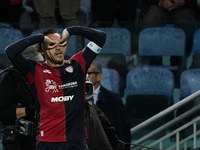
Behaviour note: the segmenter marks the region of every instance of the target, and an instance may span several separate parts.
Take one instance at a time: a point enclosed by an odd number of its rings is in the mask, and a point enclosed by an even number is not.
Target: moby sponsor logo
[[[53,97],[51,98],[51,102],[56,102],[69,101],[73,100],[74,95],[69,95],[71,96],[67,96]]]

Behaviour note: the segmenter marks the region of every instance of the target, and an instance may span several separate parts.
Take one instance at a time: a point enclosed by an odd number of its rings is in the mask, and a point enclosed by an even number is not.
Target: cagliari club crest
[[[71,66],[69,66],[65,68],[66,71],[70,73],[73,73],[73,67]]]
[[[59,92],[57,88],[57,85],[55,81],[48,79],[47,79],[45,83],[46,86],[45,91],[45,92],[49,92],[51,90],[54,92],[52,93]]]

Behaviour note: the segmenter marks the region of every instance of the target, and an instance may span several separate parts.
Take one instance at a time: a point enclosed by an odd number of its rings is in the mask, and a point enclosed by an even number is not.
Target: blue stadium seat
[[[192,66],[190,67],[195,68],[200,68],[200,58],[199,60],[200,56],[200,41],[199,43],[200,37],[200,29],[196,30],[193,36],[193,53],[192,62]]]
[[[130,120],[130,125],[132,127],[151,117],[156,114],[172,105],[173,103],[174,78],[174,77],[171,71],[165,68],[153,67],[143,66],[145,67],[141,67],[131,70],[127,75],[126,82],[126,109],[128,116]],[[172,117],[173,114],[169,116]]]
[[[200,90],[200,68],[196,69],[190,69],[186,70],[181,74],[180,81],[180,100],[181,100],[196,92]],[[197,98],[183,106],[177,110],[176,116],[178,116],[193,108],[195,106],[199,104],[200,104],[200,99],[198,96]],[[199,116],[200,111],[197,111],[191,116],[187,118],[183,121],[182,125],[185,124],[186,120],[190,120],[189,121],[197,116]]]
[[[193,56],[197,54],[200,54],[200,41],[199,43],[200,37],[200,29],[196,30],[193,36]]]
[[[199,89],[200,91],[200,70],[199,68],[197,69],[190,69],[186,70],[181,74],[180,83],[180,98],[182,99],[198,91]]]
[[[0,28],[12,28],[12,27],[9,23],[1,22],[0,23]]]
[[[102,67],[114,69],[118,70],[120,70],[113,67],[121,66],[119,67],[121,68],[125,68],[126,66],[126,57],[131,55],[131,35],[129,31],[125,28],[111,27],[105,27],[101,28],[95,28],[102,31],[104,31],[107,33],[107,37],[106,42],[103,47],[101,53],[96,57],[96,61],[100,62],[102,65]],[[85,47],[89,41],[87,40],[89,39],[85,39],[84,44],[85,42]]]
[[[9,26],[7,27],[3,26],[5,27],[0,27],[0,68],[3,69],[11,65],[10,61],[8,59],[5,54],[5,48],[9,45],[23,38],[23,35],[21,31],[17,29],[15,29]]]
[[[12,44],[12,43],[17,41],[23,38],[23,35],[21,31],[17,29],[11,28],[0,28],[0,45],[1,45],[0,49],[0,53],[4,53],[5,48],[10,44]]]
[[[171,106],[173,103],[173,99],[174,81],[174,77],[171,71],[167,69],[163,68],[147,66],[146,67],[142,67],[131,70],[127,75],[126,99],[127,98],[132,95],[162,95],[166,97],[168,99],[166,104],[168,105],[166,106]]]
[[[131,55],[131,34],[126,28],[110,27],[106,27],[102,28],[95,28],[101,30],[101,31],[105,31],[107,33],[107,37],[106,42],[103,47],[101,53],[110,53],[125,54],[123,55],[127,56]],[[86,46],[89,41],[86,38],[85,40],[85,44]]]
[[[120,94],[119,84],[120,82],[120,78],[118,72],[116,70],[107,68],[102,68],[102,71],[103,77],[101,81],[101,85],[105,87],[107,89],[116,93]]]
[[[179,56],[184,58],[185,54],[185,33],[182,29],[178,28],[170,27],[150,27],[152,28],[147,28],[142,30],[139,35],[139,45],[138,56],[139,54],[141,64],[139,65],[148,65],[148,60],[149,56]],[[179,68],[176,66],[172,66],[171,64],[168,66],[163,66],[165,67],[172,70],[176,70]],[[144,59],[145,57],[147,60]],[[183,65],[185,65],[184,62]],[[144,60],[142,61],[143,58]]]
[[[74,35],[70,36],[69,43],[68,42],[66,53],[65,51],[66,58],[70,58],[72,56],[76,53],[77,53],[76,42],[76,37],[77,36]],[[31,33],[31,35],[40,33],[43,29],[37,29],[35,30]],[[64,29],[65,28],[55,28],[61,35],[62,33]]]
[[[125,28],[113,27],[104,27],[100,28],[96,28],[107,33],[107,37],[106,42],[102,49],[101,53],[95,58],[95,62],[96,61],[100,63],[102,67],[107,68],[113,69],[117,70],[120,76],[120,95],[122,96],[124,95],[125,81],[126,76],[127,72],[127,57],[131,55],[131,35],[129,31]],[[84,45],[86,46],[89,41],[86,39],[85,38]]]

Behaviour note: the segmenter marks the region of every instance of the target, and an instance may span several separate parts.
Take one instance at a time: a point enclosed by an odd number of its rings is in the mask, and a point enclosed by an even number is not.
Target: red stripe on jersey
[[[83,71],[85,73],[86,66],[86,62],[84,58],[83,57],[82,51],[81,51],[77,53],[70,58],[70,59],[75,60],[80,64]],[[81,56],[80,54],[81,52]]]
[[[47,141],[51,142],[60,141],[58,142],[66,141],[65,132],[65,110],[63,98],[63,90],[58,88],[58,85],[61,85],[62,83],[60,79],[60,75],[58,71],[56,69],[42,66],[37,64],[36,68],[35,77],[35,86],[37,90],[38,94],[38,98],[40,105],[40,124],[39,128],[40,132],[39,139],[41,141]]]

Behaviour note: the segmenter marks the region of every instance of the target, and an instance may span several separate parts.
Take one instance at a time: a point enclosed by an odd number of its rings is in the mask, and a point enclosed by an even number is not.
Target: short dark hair
[[[57,33],[60,34],[56,29],[52,28],[48,28],[41,31],[41,33],[45,35],[45,36],[51,34]]]
[[[44,34],[44,36],[46,36],[50,34],[58,33],[60,36],[60,34],[56,29],[52,28],[46,28],[48,29],[43,29],[40,33]],[[41,42],[36,44],[35,43],[35,48],[40,52],[42,52],[42,43]]]

